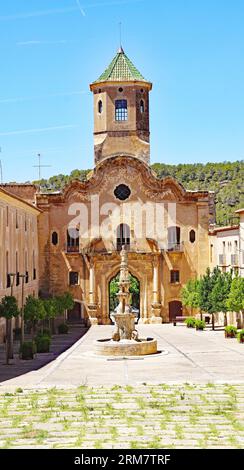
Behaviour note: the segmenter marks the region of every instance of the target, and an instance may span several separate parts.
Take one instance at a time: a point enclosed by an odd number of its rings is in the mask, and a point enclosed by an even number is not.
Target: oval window
[[[57,232],[53,232],[52,235],[52,243],[55,247],[58,243],[58,236]]]
[[[189,233],[189,239],[191,243],[194,243],[196,238],[195,230],[192,229]]]

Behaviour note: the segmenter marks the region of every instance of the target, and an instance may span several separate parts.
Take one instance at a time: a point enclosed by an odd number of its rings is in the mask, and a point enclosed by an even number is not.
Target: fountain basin
[[[138,341],[134,340],[126,339],[118,341],[114,341],[110,339],[100,339],[95,341],[94,352],[99,355],[108,356],[140,356],[153,354],[157,353],[157,340],[153,338],[145,338]]]

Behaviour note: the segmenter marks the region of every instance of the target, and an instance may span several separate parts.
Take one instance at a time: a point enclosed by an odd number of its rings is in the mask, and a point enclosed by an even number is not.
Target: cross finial
[[[124,53],[124,51],[122,45],[122,22],[119,22],[119,48],[118,53]]]

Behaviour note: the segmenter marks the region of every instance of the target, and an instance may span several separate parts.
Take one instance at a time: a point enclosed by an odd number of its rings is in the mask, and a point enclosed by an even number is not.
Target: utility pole
[[[40,153],[37,154],[38,160],[38,165],[35,165],[32,167],[37,168],[38,168],[39,182],[41,179],[41,170],[42,168],[51,167],[51,165],[42,165],[41,162],[41,157],[42,157]]]

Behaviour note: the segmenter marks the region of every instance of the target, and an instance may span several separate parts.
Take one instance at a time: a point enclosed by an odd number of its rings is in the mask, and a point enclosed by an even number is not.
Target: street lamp
[[[9,333],[8,331],[7,334],[7,339],[9,334],[9,339],[8,350],[9,358],[12,359],[14,358],[13,349],[13,331],[12,322],[12,318],[10,318],[8,322]],[[14,282],[16,275],[16,273],[9,273],[11,290],[11,298],[13,295],[13,290]]]
[[[23,345],[24,341],[24,283],[26,275],[24,274],[19,274],[19,276],[22,280],[21,289],[21,340],[20,342],[21,346]]]

